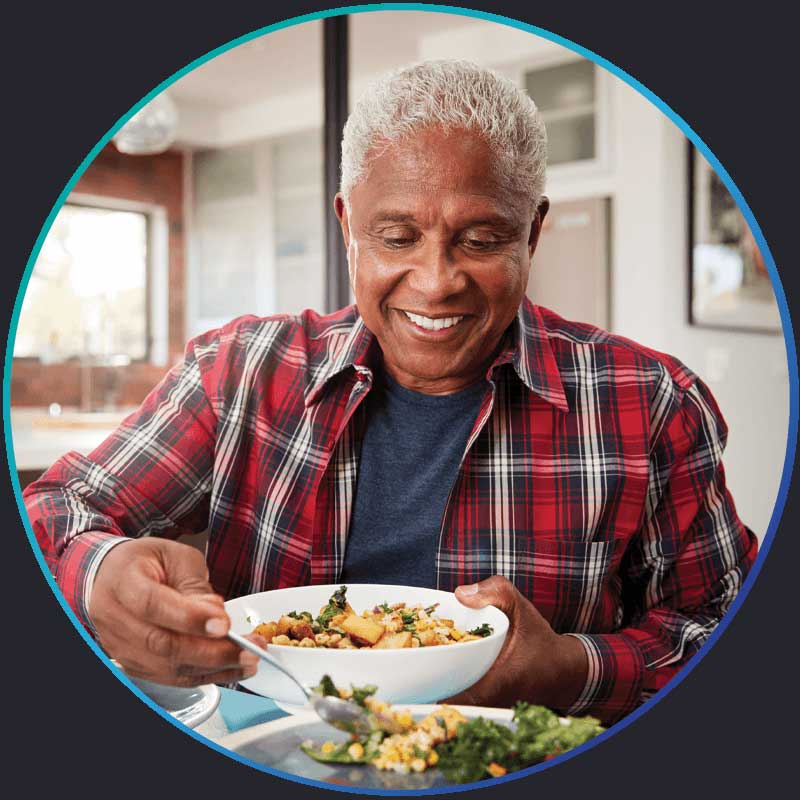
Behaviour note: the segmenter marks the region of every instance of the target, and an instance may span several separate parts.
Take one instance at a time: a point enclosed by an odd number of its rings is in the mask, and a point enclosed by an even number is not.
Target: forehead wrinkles
[[[501,202],[493,195],[448,190],[424,184],[415,184],[406,191],[398,191],[397,185],[382,193],[379,201],[373,206],[365,220],[366,224],[397,223],[409,222],[425,227],[443,224],[451,228],[459,228],[476,223],[493,223],[516,226],[523,224],[520,216],[510,204]]]

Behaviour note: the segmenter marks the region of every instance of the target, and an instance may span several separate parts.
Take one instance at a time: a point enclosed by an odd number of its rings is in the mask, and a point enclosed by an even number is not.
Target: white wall
[[[742,520],[763,539],[774,506],[786,451],[789,407],[787,358],[783,336],[751,333],[737,333],[699,328],[687,324],[687,286],[686,139],[672,122],[634,90],[616,79],[614,83],[614,169],[615,173],[612,294],[614,331],[658,349],[672,353],[700,375],[714,393],[729,427],[729,440],[724,460],[728,483]]]

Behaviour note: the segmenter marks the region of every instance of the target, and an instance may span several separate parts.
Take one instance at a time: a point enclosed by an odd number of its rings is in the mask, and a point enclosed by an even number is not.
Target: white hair
[[[447,131],[461,129],[477,132],[484,137],[495,155],[498,177],[513,192],[519,193],[529,203],[531,212],[537,207],[544,189],[547,144],[545,128],[535,103],[521,88],[500,74],[467,61],[437,60],[415,64],[388,74],[372,83],[350,114],[343,131],[340,191],[348,205],[350,192],[366,176],[370,162],[388,147],[422,128],[440,126]]]

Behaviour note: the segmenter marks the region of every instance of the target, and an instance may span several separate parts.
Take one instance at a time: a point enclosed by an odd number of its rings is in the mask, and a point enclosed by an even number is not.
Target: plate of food
[[[426,703],[450,697],[476,683],[487,672],[499,654],[509,627],[506,614],[492,606],[474,610],[461,604],[452,593],[416,587],[376,584],[309,586],[275,590],[233,599],[225,603],[233,631],[241,634],[258,633],[265,639],[270,654],[308,686],[316,686],[327,673],[337,685],[380,683],[383,698],[390,703]],[[241,682],[249,690],[293,707],[306,703],[299,689],[276,669],[262,661],[256,675]]]
[[[290,775],[337,785],[368,789],[415,790],[464,784],[499,777],[549,759],[586,742],[604,730],[596,719],[560,717],[546,708],[521,702],[510,709],[418,704],[395,707],[375,697],[376,686],[337,688],[327,675],[315,690],[327,695],[335,693],[375,715],[372,732],[359,738],[331,728],[310,712],[276,720],[234,733],[220,740],[219,744],[244,758]]]

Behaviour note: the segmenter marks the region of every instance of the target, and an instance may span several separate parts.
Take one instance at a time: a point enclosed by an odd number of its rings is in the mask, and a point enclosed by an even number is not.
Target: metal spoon
[[[227,637],[242,648],[255,654],[285,675],[299,687],[311,707],[323,721],[336,728],[362,736],[367,735],[377,728],[393,733],[399,732],[404,729],[391,718],[382,714],[374,714],[363,709],[355,704],[334,696],[321,696],[303,684],[288,670],[265,651],[241,635],[229,630]]]

